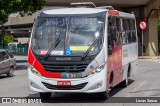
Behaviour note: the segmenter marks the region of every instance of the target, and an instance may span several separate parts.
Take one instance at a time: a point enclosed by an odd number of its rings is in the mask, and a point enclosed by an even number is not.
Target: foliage
[[[14,42],[14,37],[15,36],[11,35],[6,34],[5,36],[4,34],[4,45],[8,45],[8,43],[13,42]]]
[[[16,12],[20,13],[21,16],[24,16],[25,14],[30,15],[37,11],[38,10],[40,10],[43,6],[45,2],[44,0],[0,0],[0,24],[4,24],[6,21],[7,23],[8,17],[11,13],[18,13]]]

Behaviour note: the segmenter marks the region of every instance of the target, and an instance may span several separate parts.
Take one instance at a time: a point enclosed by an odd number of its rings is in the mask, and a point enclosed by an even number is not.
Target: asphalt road
[[[129,85],[127,88],[122,88],[119,86],[118,86],[111,90],[111,97],[160,97],[160,62],[157,60],[139,60],[139,65],[137,73],[131,77],[130,76]],[[20,65],[15,72],[15,76],[11,78],[6,77],[6,75],[0,75],[0,97],[39,97],[39,94],[35,92],[32,92],[28,90],[27,73],[26,67],[21,64]],[[52,97],[48,102],[57,103],[65,103],[67,102],[68,104],[64,104],[71,106],[75,104],[69,104],[72,103],[73,102],[77,104],[78,105],[80,105],[79,103],[83,103],[81,105],[90,106],[91,105],[97,105],[94,103],[100,103],[100,105],[104,105],[105,106],[105,102],[109,101],[108,100],[104,101],[103,100],[99,100],[95,95],[89,94],[91,95],[81,94],[54,94],[53,92]],[[133,104],[125,104],[126,105],[129,106],[136,106]],[[118,106],[125,106],[122,104],[118,104]],[[113,105],[117,105],[115,104],[110,104]],[[111,105],[109,104],[108,104],[109,106]],[[148,105],[149,106],[152,104]]]

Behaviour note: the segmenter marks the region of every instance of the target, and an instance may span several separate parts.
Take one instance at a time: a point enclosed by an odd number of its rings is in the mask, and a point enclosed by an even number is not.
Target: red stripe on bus
[[[35,58],[30,48],[28,50],[28,63],[32,65],[35,59]]]
[[[28,54],[28,63],[31,65],[43,76],[48,78],[61,78],[61,73],[50,73],[44,70],[43,66],[38,62],[37,59],[34,57],[34,54],[32,53],[32,50],[29,48],[29,52],[28,52],[29,54]],[[33,62],[35,62],[33,63]],[[32,64],[33,64],[33,65]]]

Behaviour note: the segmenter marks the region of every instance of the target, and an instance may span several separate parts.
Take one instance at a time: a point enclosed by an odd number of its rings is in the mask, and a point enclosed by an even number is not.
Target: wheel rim
[[[14,71],[11,67],[10,72],[10,76],[13,76],[14,72]]]
[[[128,76],[126,79],[126,85],[128,85]]]

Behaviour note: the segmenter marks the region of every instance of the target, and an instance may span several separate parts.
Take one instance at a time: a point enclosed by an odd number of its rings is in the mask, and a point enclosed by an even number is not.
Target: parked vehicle
[[[9,50],[1,49],[0,50],[0,74],[7,74],[8,77],[13,77],[15,68],[16,68],[16,60],[13,55]]]
[[[8,47],[10,51],[15,52],[19,51],[17,49],[18,42],[10,42],[12,43],[8,43]]]

